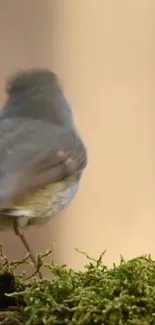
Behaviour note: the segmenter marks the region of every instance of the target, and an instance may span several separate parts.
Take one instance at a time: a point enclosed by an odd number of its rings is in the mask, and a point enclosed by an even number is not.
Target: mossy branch
[[[51,253],[53,249],[43,254],[39,254],[37,258],[39,269],[43,266],[48,268],[54,277],[52,280],[48,279],[37,280],[35,276],[28,280],[25,275],[16,276],[15,271],[18,265],[30,263],[28,256],[21,261],[8,261],[4,253],[2,245],[0,247],[0,324],[3,325],[44,325],[107,325],[155,325],[155,262],[150,255],[146,256],[141,256],[126,262],[121,256],[120,265],[109,268],[103,263],[105,251],[97,260],[89,257],[86,253],[82,252],[86,257],[89,262],[84,271],[76,271],[65,266],[59,266],[52,261],[48,264],[44,262],[44,258]]]

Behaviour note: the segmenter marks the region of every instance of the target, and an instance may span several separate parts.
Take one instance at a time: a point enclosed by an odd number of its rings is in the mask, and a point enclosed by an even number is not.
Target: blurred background
[[[77,124],[88,149],[89,164],[84,174],[79,193],[66,211],[43,227],[34,229],[25,233],[35,253],[50,248],[54,241],[56,246],[54,256],[55,260],[59,263],[65,263],[72,267],[82,268],[85,262],[84,258],[75,252],[75,247],[83,250],[93,257],[98,257],[106,248],[105,262],[110,265],[113,261],[118,262],[121,253],[126,259],[145,253],[151,253],[155,257],[155,4],[154,0],[41,0],[0,0],[0,40],[1,44],[0,55],[0,101],[2,106],[5,99],[5,78],[19,68],[40,67],[52,68],[59,76],[66,95],[72,104]],[[0,241],[4,242],[6,254],[11,258],[21,258],[25,255],[25,251],[19,239],[14,233],[0,233]]]

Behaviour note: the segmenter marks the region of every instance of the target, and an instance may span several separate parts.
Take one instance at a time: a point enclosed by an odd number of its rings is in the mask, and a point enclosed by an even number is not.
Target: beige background
[[[61,80],[66,94],[73,105],[77,124],[88,148],[89,160],[89,165],[84,175],[80,190],[76,198],[66,212],[54,219],[45,227],[25,233],[35,252],[46,249],[55,241],[56,245],[55,258],[59,263],[67,263],[71,266],[81,268],[85,260],[75,252],[75,247],[86,251],[90,254],[97,257],[106,248],[105,260],[109,265],[113,260],[118,261],[120,252],[127,258],[144,253],[155,253],[155,120],[155,0],[134,0],[128,1],[118,0],[0,0],[0,32],[1,46],[0,55],[1,105],[5,97],[4,92],[4,81],[6,76],[18,68],[37,66],[45,66],[54,69],[58,74]],[[22,257],[25,252],[18,238],[13,234],[2,233],[0,237],[4,243],[8,256],[15,258]]]

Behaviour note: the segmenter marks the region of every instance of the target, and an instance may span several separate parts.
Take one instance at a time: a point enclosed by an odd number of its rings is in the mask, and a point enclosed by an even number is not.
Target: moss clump
[[[63,266],[59,266],[52,262],[48,265],[43,265],[48,268],[54,276],[53,280],[44,279],[40,281],[33,277],[28,281],[25,276],[15,276],[13,272],[18,262],[11,263],[4,261],[4,257],[0,258],[3,262],[0,265],[1,274],[0,277],[0,316],[1,324],[7,324],[14,325],[18,324],[33,325],[61,325],[59,324],[73,325],[155,325],[155,261],[149,256],[142,256],[126,262],[122,257],[119,265],[108,268],[104,265],[102,256],[97,260],[92,259],[87,256],[89,262],[84,271],[76,271]],[[6,281],[6,290],[1,284],[1,277],[8,276],[12,277],[12,282]],[[44,255],[38,255],[38,263],[41,268]],[[9,289],[12,293],[6,296],[3,292],[8,292],[8,283],[12,283]],[[5,305],[1,304],[5,299]],[[10,309],[14,306],[14,310]]]

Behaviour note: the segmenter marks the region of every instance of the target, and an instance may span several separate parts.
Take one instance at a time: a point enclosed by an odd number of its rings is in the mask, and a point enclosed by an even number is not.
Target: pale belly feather
[[[63,181],[51,184],[47,186],[43,189],[38,191],[32,195],[23,200],[20,205],[13,206],[9,213],[10,214],[0,215],[0,231],[12,229],[13,228],[14,220],[18,218],[20,227],[22,228],[45,224],[48,220],[57,215],[68,206],[71,201],[75,195],[78,189],[79,185],[79,179],[76,174]]]

